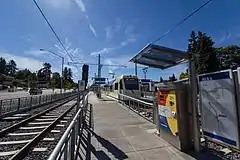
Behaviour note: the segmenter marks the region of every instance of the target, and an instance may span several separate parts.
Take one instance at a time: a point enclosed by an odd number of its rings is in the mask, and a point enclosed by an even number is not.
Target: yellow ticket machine
[[[157,98],[158,122],[159,136],[177,148],[184,151],[184,150],[188,150],[190,149],[192,144],[191,139],[191,134],[189,129],[191,124],[189,123],[190,117],[188,110],[189,105],[188,104],[188,96],[187,91],[188,85],[181,84],[177,84],[179,85],[161,87],[158,89]]]

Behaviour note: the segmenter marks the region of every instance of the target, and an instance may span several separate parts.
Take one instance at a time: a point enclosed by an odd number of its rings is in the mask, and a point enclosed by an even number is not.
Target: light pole
[[[147,73],[148,67],[146,67],[142,69],[144,74],[144,79],[146,79],[146,75]]]
[[[52,51],[44,49],[40,49],[40,51],[46,51],[53,54],[62,59],[61,70],[62,70],[61,77],[61,83],[60,81],[61,85],[60,83],[61,87],[60,93],[62,94],[63,84],[63,73],[64,61],[64,57],[59,55],[56,53]]]

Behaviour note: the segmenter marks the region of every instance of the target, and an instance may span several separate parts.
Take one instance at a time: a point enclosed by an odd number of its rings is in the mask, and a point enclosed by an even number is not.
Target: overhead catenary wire
[[[33,0],[34,3],[38,9],[38,10],[41,14],[48,25],[55,36],[62,47],[71,60],[74,62],[74,61],[70,53],[69,53],[61,40],[52,26],[46,17],[42,10],[38,4],[36,0]],[[74,66],[80,71],[77,65]]]
[[[178,27],[186,21],[195,14],[210,3],[211,2],[214,0],[209,0],[203,4],[192,12],[179,22],[175,24],[175,25],[162,35],[156,39],[156,40],[151,43],[154,44],[158,41],[163,38],[171,32],[176,28]]]
[[[176,28],[178,27],[186,21],[195,14],[210,3],[211,2],[214,0],[209,0],[207,1],[192,12],[180,21],[177,23],[171,28],[166,32],[160,36],[155,40],[151,43],[154,44],[166,36],[170,33]],[[125,65],[129,62],[127,62],[123,65]]]

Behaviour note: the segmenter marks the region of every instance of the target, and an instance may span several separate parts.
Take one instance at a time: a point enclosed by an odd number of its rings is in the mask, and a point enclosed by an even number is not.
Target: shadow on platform
[[[91,133],[103,147],[117,159],[124,160],[122,159],[127,159],[128,157],[124,152],[109,141],[103,138],[91,130],[89,130]],[[104,151],[100,150],[101,151],[96,151],[96,149],[92,144],[91,147],[91,151],[95,156],[97,158],[101,160],[104,159],[111,159]]]
[[[86,116],[86,118],[83,124],[83,128],[81,136],[80,146],[77,159],[84,160],[84,159],[89,160],[92,158],[91,154],[100,160],[111,160],[113,156],[117,159],[124,160],[122,159],[127,159],[128,157],[125,153],[109,141],[103,138],[94,132],[90,126],[90,112],[88,109]],[[92,143],[92,138],[95,137],[97,142],[103,146],[105,149],[106,147],[106,151],[111,154],[110,156],[105,152],[102,150],[98,150],[94,147]]]
[[[114,101],[115,103],[115,100],[107,99],[98,99],[101,101]]]
[[[225,156],[227,155],[224,155],[224,152],[219,151],[209,148],[204,148],[201,152],[197,153],[187,153],[196,159],[197,160],[205,160],[209,159],[214,160],[228,160],[230,159]]]

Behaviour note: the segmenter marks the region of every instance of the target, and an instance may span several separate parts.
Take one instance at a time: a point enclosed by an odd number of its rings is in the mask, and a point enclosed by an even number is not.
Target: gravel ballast
[[[67,128],[71,121],[73,117],[76,110],[76,107],[72,107],[74,108],[65,116],[69,116],[70,118],[71,119],[66,119],[67,123],[60,123],[60,121],[56,124],[64,124],[64,127],[59,126],[55,126],[52,130],[60,130],[60,133],[53,133],[49,132],[46,136],[43,137],[54,138],[54,140],[52,141],[48,141],[42,140],[38,143],[36,145],[34,148],[37,147],[37,148],[41,148],[44,146],[48,146],[48,150],[50,151],[51,149],[51,152],[60,139],[66,128]],[[14,141],[25,140],[30,140],[37,136],[38,135],[31,135],[11,136],[7,135],[1,138],[0,137],[0,142]],[[25,144],[7,145],[0,145],[0,151],[2,152],[19,150],[22,147],[28,143],[23,143]],[[52,112],[51,113],[57,116],[59,116],[65,112],[71,105],[63,105],[57,108],[52,111],[48,112],[48,113]],[[25,133],[36,132],[40,132],[44,130],[44,128],[42,129],[20,129],[13,132],[10,133]],[[45,159],[44,156],[43,152],[32,152],[28,153],[31,155],[31,153],[35,155],[29,157],[29,158],[32,157],[32,159]],[[26,124],[20,127],[25,127],[42,126],[42,125],[37,124],[37,125],[30,124]],[[39,158],[35,154],[39,155],[37,154],[43,155],[43,157]],[[40,122],[38,121],[32,120],[31,122]],[[4,159],[7,157],[0,157],[0,159]],[[49,126],[48,125],[48,124],[44,124],[43,126]],[[38,110],[43,111],[43,108],[40,109]],[[62,119],[59,120],[63,120],[64,116]],[[48,154],[45,155],[49,156]],[[47,106],[48,108],[50,107],[48,106]],[[39,119],[39,118],[40,117],[36,118]]]

